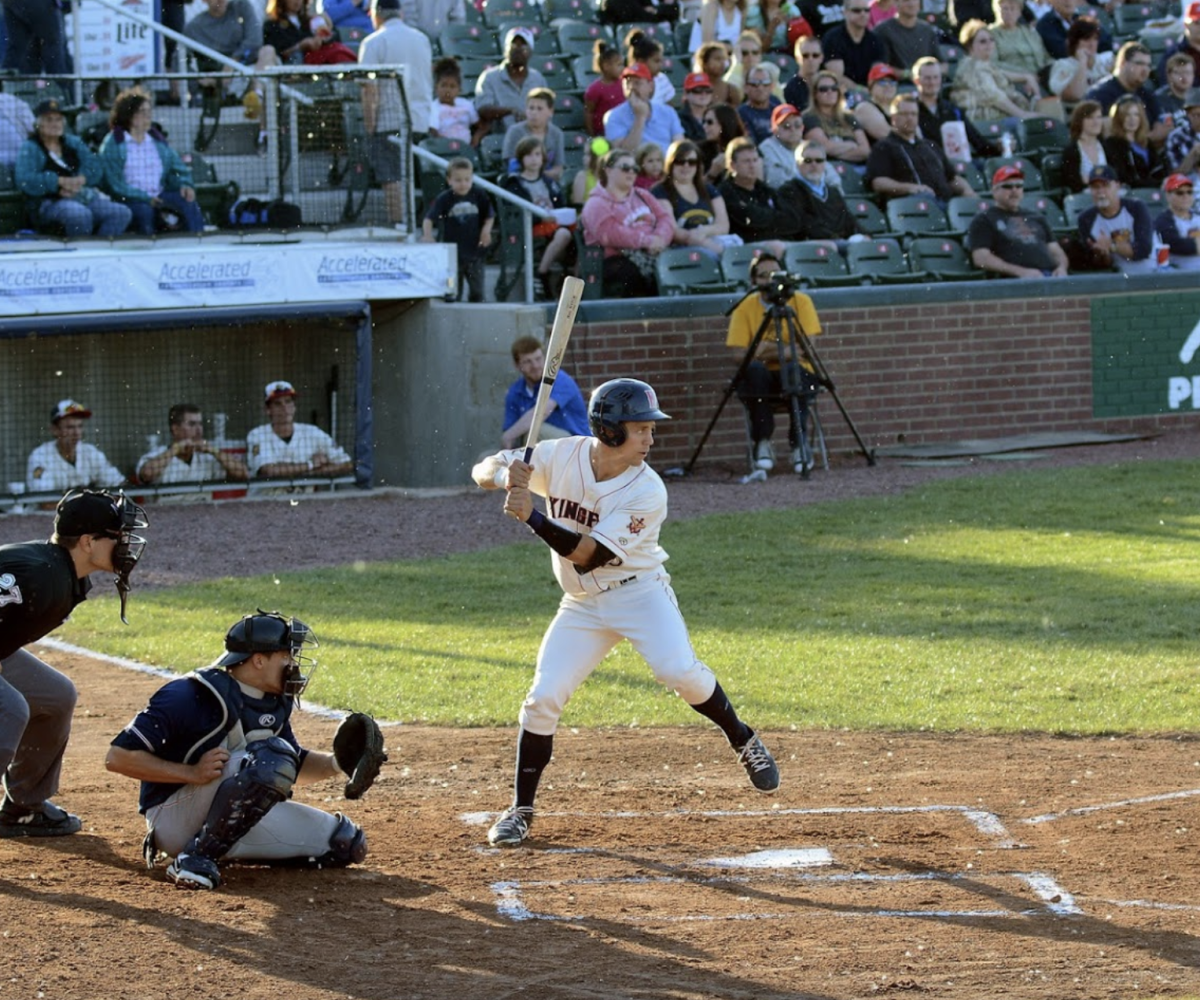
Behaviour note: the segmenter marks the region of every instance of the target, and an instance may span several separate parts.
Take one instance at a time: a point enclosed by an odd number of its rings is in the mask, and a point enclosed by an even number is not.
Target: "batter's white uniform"
[[[709,700],[716,687],[716,676],[695,655],[664,564],[668,556],[659,544],[659,534],[667,512],[667,492],[658,474],[644,463],[602,483],[595,480],[589,455],[594,437],[572,437],[538,442],[531,458],[530,492],[546,498],[546,518],[596,540],[615,555],[613,563],[582,574],[573,563],[551,551],[554,572],[565,594],[540,646],[534,679],[520,713],[520,726],[536,735],[554,735],[561,714],[572,694],[622,638],[627,638],[652,669],[656,679],[695,706]],[[507,462],[523,456],[522,450],[502,453]]]
[[[124,482],[125,478],[97,447],[83,442],[76,445],[76,458],[73,464],[66,461],[59,452],[56,441],[49,441],[37,447],[30,455],[27,463],[26,486],[32,492],[63,492],[74,487],[91,485],[105,487],[117,486]]]
[[[224,468],[214,456],[204,452],[193,452],[190,463],[184,461],[178,456],[172,456],[158,478],[154,481],[154,485],[170,485],[182,483],[215,481],[224,480],[227,476]],[[139,471],[147,462],[160,456],[172,446],[165,446],[148,453],[139,459],[136,467]]]
[[[291,441],[285,441],[276,434],[269,423],[252,429],[247,438],[249,475],[254,476],[262,466],[280,463],[305,463],[311,461],[315,454],[323,452],[334,465],[349,462],[352,458],[328,434],[316,426],[302,423],[294,423]]]

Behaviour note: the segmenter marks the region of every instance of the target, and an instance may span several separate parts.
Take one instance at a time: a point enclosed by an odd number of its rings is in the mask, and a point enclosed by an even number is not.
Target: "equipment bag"
[[[299,207],[281,199],[277,199],[270,202],[251,197],[245,197],[237,200],[229,209],[228,224],[231,228],[248,228],[261,227],[275,229],[293,229],[302,226],[302,214]]]

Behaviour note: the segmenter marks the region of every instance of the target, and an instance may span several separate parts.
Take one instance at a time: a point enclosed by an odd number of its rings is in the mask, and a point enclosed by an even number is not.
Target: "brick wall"
[[[983,299],[978,285],[963,285],[960,299],[945,284],[926,300],[907,291],[898,304],[879,304],[884,296],[843,291],[813,293],[825,333],[812,341],[847,411],[868,447],[999,436],[1032,431],[1144,431],[1196,420],[1194,413],[1097,419],[1092,415],[1092,295],[1013,298],[1014,283],[994,282],[997,297]],[[655,466],[661,469],[689,460],[737,367],[739,355],[724,346],[727,318],[719,314],[576,323],[566,364],[585,390],[618,375],[644,378],[657,388],[663,407],[675,418],[656,445]],[[745,464],[743,409],[733,395],[704,448],[697,464]],[[853,460],[857,443],[831,398],[823,395],[820,405],[832,461]],[[1123,322],[1153,322],[1156,293],[1146,292],[1140,309],[1128,306],[1128,296],[1119,297]],[[784,438],[782,419],[776,437]]]

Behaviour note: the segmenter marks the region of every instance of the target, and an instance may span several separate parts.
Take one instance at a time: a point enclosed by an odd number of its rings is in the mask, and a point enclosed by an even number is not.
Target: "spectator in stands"
[[[705,132],[705,139],[700,145],[705,179],[718,185],[728,174],[725,153],[733,139],[745,136],[745,127],[735,108],[724,104],[714,104],[705,114],[702,122]]]
[[[545,364],[543,345],[537,338],[526,335],[517,338],[511,345],[511,355],[519,376],[507,390],[505,401],[504,428],[501,438],[502,449],[513,449],[523,444],[531,423]],[[544,419],[540,434],[542,439],[589,435],[587,405],[577,384],[567,371],[559,368],[546,404]]]
[[[875,35],[884,45],[886,63],[904,75],[920,58],[940,59],[940,41],[937,29],[920,18],[922,0],[896,0],[896,15],[886,19],[873,28]]]
[[[462,72],[458,60],[452,57],[438,59],[433,68],[435,97],[431,111],[429,135],[471,143],[473,138],[473,129],[479,122],[479,117],[473,102],[461,96]]]
[[[1160,146],[1169,134],[1170,127],[1160,110],[1157,99],[1147,83],[1152,63],[1149,50],[1139,41],[1128,41],[1118,50],[1113,74],[1090,89],[1085,96],[1089,99],[1097,101],[1106,115],[1119,98],[1128,94],[1137,97],[1144,106],[1150,125],[1149,141]]]
[[[999,67],[1006,71],[1025,75],[1040,83],[1041,76],[1052,63],[1052,59],[1035,27],[1023,18],[1024,0],[992,0],[994,18],[989,28],[995,43],[994,58]]]
[[[843,0],[844,22],[832,28],[822,36],[824,56],[824,69],[835,74],[844,94],[857,93],[861,96],[866,94],[869,71],[877,63],[888,61],[884,43],[869,29],[869,0]]]
[[[10,94],[4,93],[0,83],[0,164],[12,165],[16,163],[19,149],[34,131],[35,117],[28,103]]]
[[[965,134],[971,158],[981,160],[1001,154],[1001,147],[985,138],[960,108],[942,94],[943,70],[939,60],[925,56],[912,66],[912,75],[917,87],[919,115],[919,130],[922,136],[941,147],[951,159],[949,150],[960,145],[956,137],[948,137],[950,130],[943,128],[949,123],[960,123]]]
[[[785,365],[790,363],[790,331],[785,323],[781,332],[782,343],[776,341],[774,326],[770,327],[760,340],[736,387],[739,398],[748,413],[754,466],[765,472],[773,470],[775,462],[771,440],[775,430],[773,402],[783,391],[781,376],[781,355]],[[771,275],[783,270],[780,256],[765,250],[750,261],[750,279],[759,294],[745,297],[731,313],[726,343],[734,352],[738,361],[743,360],[772,303]],[[801,354],[797,403],[797,421],[793,423],[789,406],[789,430],[790,462],[796,475],[806,473],[813,465],[801,443],[806,438],[808,407],[818,389],[808,360]],[[808,295],[796,292],[786,301],[794,313],[800,331],[809,338],[821,333],[820,320]]]
[[[1200,171],[1200,88],[1194,87],[1189,92],[1185,102],[1185,120],[1170,132],[1165,149],[1166,160],[1169,168],[1172,172],[1192,175],[1194,180]]]
[[[622,148],[614,148],[605,155],[599,167],[599,182],[590,195],[582,213],[585,242],[605,249],[603,290],[606,297],[625,298],[654,296],[656,289],[656,256],[671,243],[674,233],[674,220],[670,212],[648,192],[635,187],[637,167],[632,153]]]
[[[779,77],[780,71],[778,64],[763,61],[763,48],[759,37],[756,32],[747,30],[743,32],[734,48],[734,55],[731,66],[725,76],[725,81],[731,86],[740,90],[748,97],[752,96],[746,87],[746,77],[752,69],[763,67],[770,76],[770,85],[768,93],[782,100],[782,88]]]
[[[1158,77],[1161,81],[1167,77],[1167,61],[1176,53],[1187,54],[1194,64],[1194,79],[1200,80],[1200,0],[1192,0],[1186,7],[1183,18],[1183,33],[1181,37],[1168,43],[1158,67]]]
[[[1117,99],[1110,109],[1108,135],[1103,141],[1107,163],[1115,169],[1120,183],[1130,187],[1157,187],[1167,172],[1157,152],[1148,142],[1149,128],[1145,110],[1138,97],[1126,95]]]
[[[190,482],[205,482],[223,480],[245,481],[250,477],[244,459],[231,452],[225,452],[205,439],[203,413],[199,406],[188,402],[172,405],[167,416],[172,443],[150,451],[139,460],[137,466],[137,478],[141,483],[167,485]]]
[[[891,130],[888,108],[896,95],[899,76],[897,71],[885,63],[878,63],[871,71],[868,77],[868,97],[855,106],[855,116],[871,144],[883,139]]]
[[[599,74],[599,78],[591,83],[584,92],[585,123],[588,133],[594,136],[604,134],[604,116],[611,110],[626,100],[621,75],[624,65],[621,51],[604,36],[595,41],[592,69]]]
[[[1067,256],[1055,239],[1047,221],[1041,214],[1026,210],[1021,204],[1024,193],[1024,174],[1018,166],[1006,165],[995,170],[992,179],[993,204],[974,217],[969,228],[965,244],[976,267],[997,274],[1021,278],[1062,277],[1068,274]]]
[[[1067,57],[1067,34],[1076,17],[1081,0],[1050,0],[1051,10],[1042,15],[1038,20],[1035,27],[1042,39],[1047,52],[1053,59],[1061,59]],[[1099,42],[1099,52],[1109,52],[1112,48],[1112,38],[1106,30],[1100,27]],[[1085,14],[1077,14],[1081,17],[1089,16]]]
[[[771,118],[773,112],[782,102],[771,93],[771,78],[764,65],[759,65],[750,70],[745,81],[747,100],[737,109],[742,120],[748,137],[758,144],[770,138],[772,134]]]
[[[971,195],[971,188],[955,169],[939,146],[921,137],[918,132],[919,116],[917,97],[912,94],[900,94],[892,103],[892,132],[872,148],[866,169],[866,181],[872,190],[886,198],[915,194],[929,194],[944,206],[953,195]]]
[[[743,30],[738,39],[739,46],[749,30],[754,34],[763,50],[775,52],[788,53],[792,47],[788,39],[790,24],[801,17],[798,6],[789,0],[756,0],[748,4],[743,19]]]
[[[262,70],[273,63],[272,53],[263,51],[263,30],[261,8],[247,0],[204,0],[205,7],[185,24],[184,34],[190,39],[232,60]],[[262,122],[262,92],[251,82],[242,99],[248,118]],[[215,99],[228,82],[228,77],[223,75],[199,80],[200,88]],[[221,64],[201,54],[195,54],[195,62],[199,73],[225,73]]]
[[[1154,221],[1155,232],[1162,243],[1168,247],[1172,266],[1177,269],[1192,271],[1200,270],[1200,213],[1195,208],[1194,183],[1192,178],[1183,174],[1172,174],[1164,182],[1163,187],[1168,207]]]
[[[797,72],[784,84],[783,101],[801,109],[807,108],[811,102],[811,91],[816,73],[821,69],[823,58],[822,44],[819,38],[804,35],[796,44],[793,54],[797,64]]]
[[[685,138],[697,143],[703,142],[706,137],[703,120],[706,113],[713,104],[713,86],[706,73],[689,73],[685,79],[683,88],[684,96],[678,113]]]
[[[83,442],[85,421],[91,418],[92,412],[75,400],[65,399],[58,402],[52,411],[50,421],[53,440],[38,446],[30,455],[27,462],[26,487],[31,492],[50,492],[61,493],[73,487],[83,486],[114,487],[124,482],[125,478],[97,447]]]
[[[673,101],[676,94],[674,85],[663,70],[664,60],[664,52],[662,44],[640,27],[630,29],[625,38],[626,56],[626,67],[644,65],[650,70],[654,83],[650,98],[653,102],[666,105]]]
[[[1165,83],[1154,91],[1159,104],[1162,115],[1170,117],[1172,128],[1182,121],[1187,95],[1196,80],[1195,65],[1190,56],[1182,52],[1177,52],[1166,59],[1165,70]]]
[[[514,159],[519,167],[501,179],[502,186],[530,202],[548,211],[566,208],[565,200],[557,181],[544,169],[545,151],[541,140],[535,136],[526,136],[517,145]],[[538,289],[546,300],[554,300],[556,296],[551,283],[551,270],[554,264],[562,260],[574,246],[573,227],[561,224],[555,220],[535,218],[532,227],[533,238],[547,240],[537,267]]]
[[[741,103],[743,96],[740,88],[730,85],[724,78],[730,67],[729,51],[722,42],[707,42],[694,52],[693,70],[707,75],[712,83],[714,92],[712,104],[727,104],[734,107]]]
[[[780,200],[798,219],[798,227],[791,236],[798,240],[827,240],[842,243],[864,235],[857,218],[847,206],[840,187],[830,181],[827,151],[816,141],[806,140],[795,149],[795,159],[798,166],[798,177],[783,184],[778,190]]]
[[[440,38],[444,28],[451,23],[466,23],[466,0],[401,0],[402,16],[406,25],[420,31],[432,40]]]
[[[688,46],[689,51],[696,52],[706,43],[719,42],[727,43],[730,48],[734,46],[743,29],[747,0],[704,0],[699,15],[693,24]]]
[[[1078,221],[1078,237],[1086,249],[1087,267],[1106,270],[1114,266],[1125,273],[1149,273],[1157,266],[1152,253],[1153,224],[1147,206],[1141,200],[1122,198],[1116,172],[1112,166],[1098,166],[1090,173],[1088,187],[1094,204],[1082,212]]]
[[[44,100],[36,107],[34,128],[17,153],[14,175],[17,188],[26,196],[30,214],[40,227],[61,228],[67,237],[98,235],[111,236],[126,232],[132,216],[130,209],[111,200],[99,187],[104,178],[104,164],[79,137],[67,133],[65,119],[57,100]]]
[[[1069,124],[1070,141],[1063,151],[1062,172],[1064,185],[1072,192],[1082,192],[1087,185],[1087,180],[1095,167],[1106,165],[1108,161],[1102,137],[1105,123],[1105,118],[1099,104],[1095,101],[1083,100],[1074,108]]]
[[[414,140],[428,132],[432,110],[432,46],[427,36],[403,23],[399,0],[373,0],[372,15],[376,30],[361,42],[358,52],[358,63],[363,66],[407,66],[410,70],[405,82],[412,131]],[[404,108],[397,82],[385,74],[376,79],[361,80],[363,120],[368,141],[367,152],[373,175],[382,188],[388,223],[398,227],[405,227],[404,198],[401,182],[404,175],[400,148],[389,140],[404,127]],[[485,117],[477,99],[476,104],[481,120]]]
[[[598,184],[598,171],[601,158],[610,151],[610,143],[602,136],[596,136],[590,141],[585,149],[583,168],[578,171],[573,179],[571,191],[571,204],[580,208],[585,205],[591,193]]]
[[[790,104],[780,104],[773,110],[771,118],[772,136],[760,144],[759,149],[763,164],[764,180],[768,187],[778,190],[782,184],[799,176],[795,152],[804,134],[803,120],[799,110]]]
[[[427,209],[422,224],[422,242],[452,242],[457,246],[458,278],[457,300],[461,301],[465,284],[470,302],[478,303],[484,301],[485,257],[491,242],[494,214],[491,198],[475,184],[472,162],[464,157],[455,157],[448,161],[447,174],[448,189],[440,192]]]
[[[247,437],[249,475],[259,478],[298,478],[314,476],[331,477],[353,472],[354,463],[349,454],[318,426],[295,422],[296,392],[291,383],[284,381],[274,381],[267,384],[264,391],[264,403],[269,423],[254,428]]]
[[[4,28],[7,39],[4,55],[3,68],[24,76],[38,76],[44,74],[67,74],[72,72],[64,28],[63,5],[53,0],[4,0],[3,7]]]
[[[651,189],[651,194],[669,210],[674,220],[673,245],[698,247],[719,258],[728,240],[729,221],[723,198],[716,188],[703,180],[700,173],[701,160],[698,145],[688,140],[682,140],[671,147],[667,154],[666,167],[662,181]]]
[[[344,37],[356,36],[360,40],[375,29],[370,14],[370,0],[318,0],[318,10],[329,18],[335,29]]]
[[[545,160],[544,171],[548,177],[556,181],[561,179],[565,166],[565,139],[563,131],[551,121],[557,94],[549,88],[534,88],[526,95],[524,120],[515,123],[506,130],[502,153],[502,157],[512,173],[518,144],[525,138],[534,137],[541,141]]]
[[[525,100],[530,90],[546,87],[546,80],[539,70],[528,67],[529,60],[535,40],[531,29],[515,26],[507,31],[504,41],[504,59],[499,65],[482,72],[476,83],[475,102],[481,121],[491,129],[498,129],[505,132],[515,122],[523,119],[525,112]]]
[[[826,3],[821,0],[799,0],[798,4],[802,17],[809,26],[816,37],[823,38],[825,34],[835,26],[844,22],[844,8],[838,3]]]
[[[186,21],[186,0],[160,0],[158,21],[162,26],[180,34],[184,32]],[[180,52],[180,48],[174,38],[163,36],[163,68],[165,72],[178,73],[186,70],[186,59]],[[181,102],[180,80],[173,79],[168,82],[168,91],[157,98],[159,104],[163,106],[179,106]]]
[[[725,201],[731,232],[747,243],[764,243],[781,259],[783,252],[783,241],[795,239],[796,221],[788,206],[764,183],[761,157],[753,142],[747,136],[731,141],[726,154],[730,174],[717,188]]]
[[[178,230],[201,233],[205,224],[197,202],[190,169],[169,145],[164,134],[152,123],[153,104],[149,93],[138,86],[120,92],[110,115],[110,131],[100,147],[100,158],[103,163],[105,186],[109,192],[132,212],[131,230],[143,235],[152,235],[156,232]]]
[[[290,65],[324,65],[356,62],[357,57],[354,51],[334,38],[332,21],[325,15],[311,15],[307,0],[267,0],[263,34],[264,46],[270,47],[279,63]]]
[[[652,100],[654,85],[652,71],[644,64],[635,64],[622,71],[622,79],[627,101],[608,112],[605,118],[605,136],[613,146],[632,152],[646,142],[654,142],[664,148],[684,137],[677,112],[668,105],[660,104]]]
[[[821,70],[815,78],[811,102],[803,117],[804,133],[808,138],[821,143],[831,158],[852,164],[866,163],[871,148],[864,131],[854,115],[848,112],[838,75],[832,71]],[[866,0],[854,0],[857,4]]]
[[[1071,103],[1082,100],[1087,91],[1111,73],[1114,57],[1112,52],[1099,52],[1101,30],[1097,22],[1090,18],[1079,18],[1071,23],[1066,36],[1066,56],[1052,62],[1047,90],[1064,102]]]
[[[635,182],[636,186],[646,190],[650,190],[660,183],[664,176],[665,155],[662,147],[655,143],[644,143],[635,152],[635,161],[638,167],[638,172]]]
[[[1033,109],[1040,96],[1038,80],[1030,74],[1004,71],[993,59],[995,44],[991,30],[982,21],[971,19],[960,29],[959,40],[965,54],[957,63],[950,98],[969,116],[976,119],[1016,119],[1041,117],[1042,113]]]

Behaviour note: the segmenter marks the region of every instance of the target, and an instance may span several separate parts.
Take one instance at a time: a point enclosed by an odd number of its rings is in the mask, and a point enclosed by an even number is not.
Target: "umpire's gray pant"
[[[69,739],[77,692],[71,680],[22,648],[0,662],[0,770],[8,797],[20,806],[35,806],[54,796],[58,789],[63,757]]]

